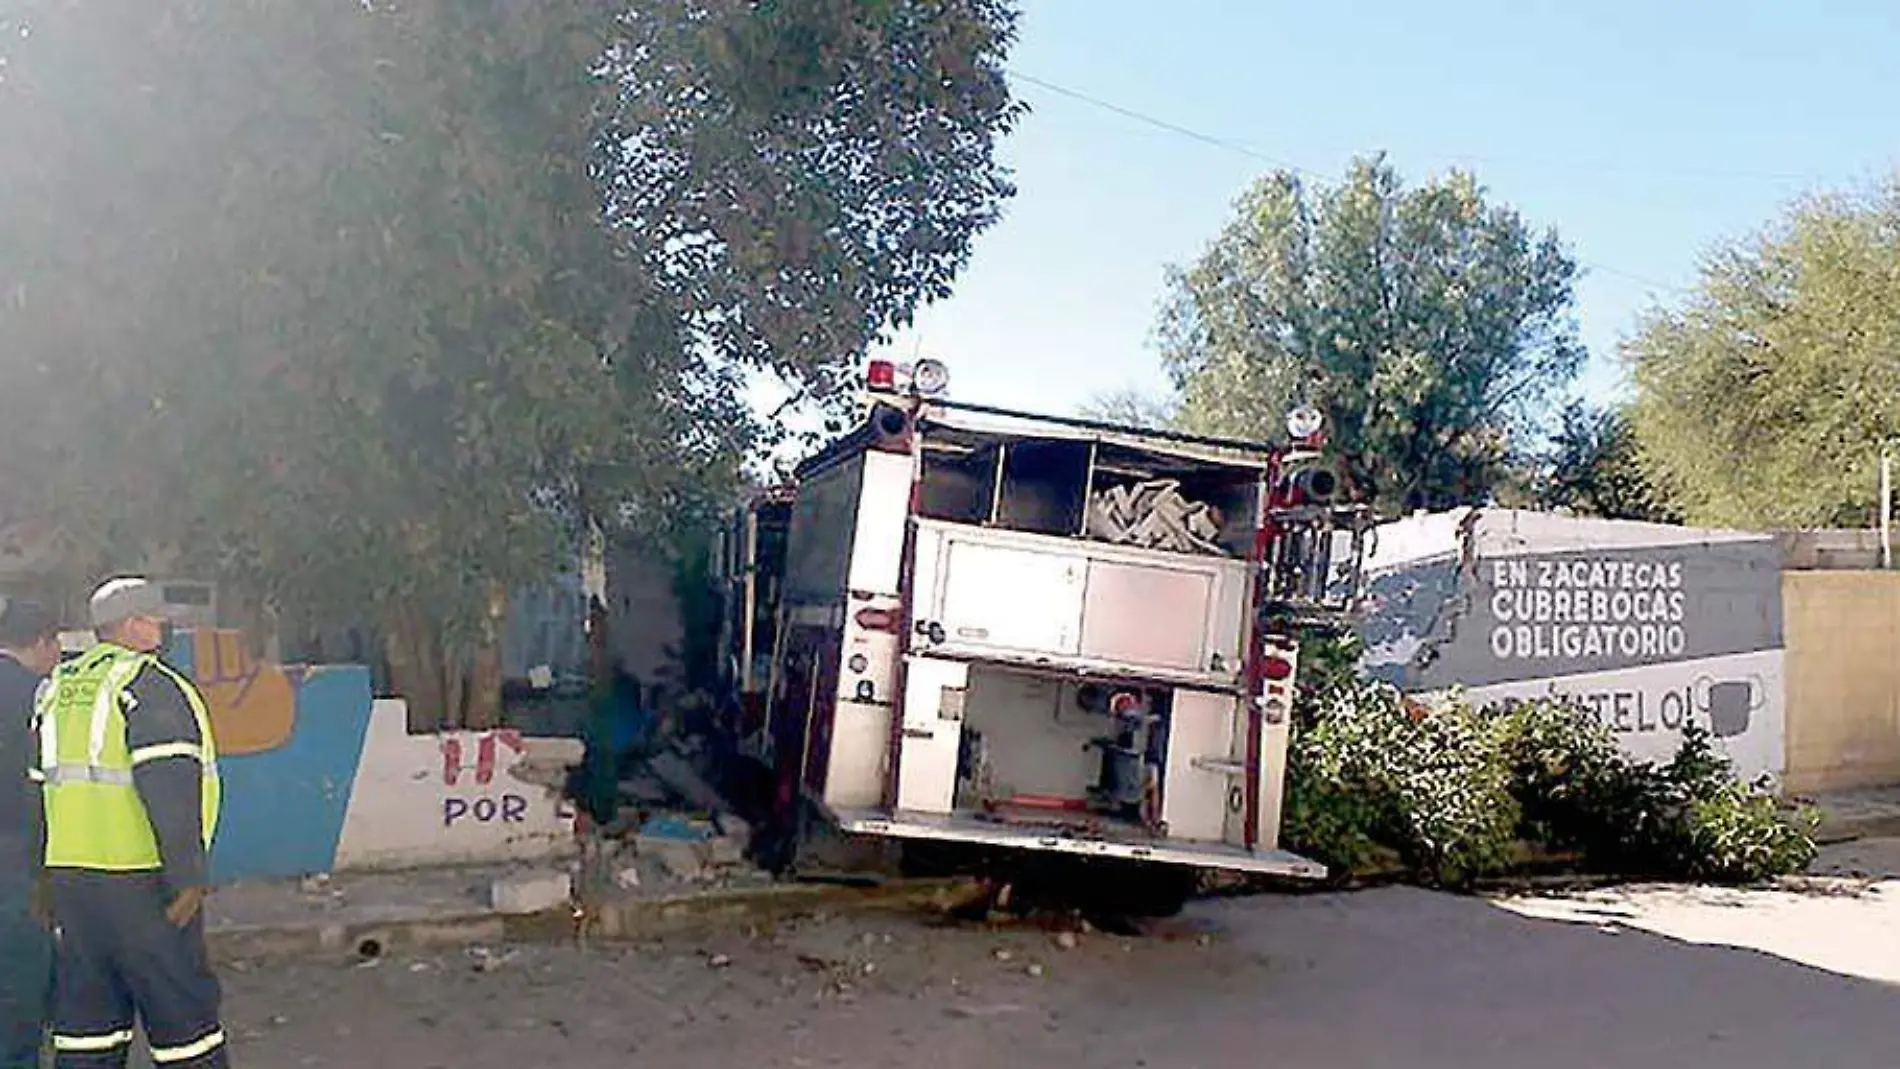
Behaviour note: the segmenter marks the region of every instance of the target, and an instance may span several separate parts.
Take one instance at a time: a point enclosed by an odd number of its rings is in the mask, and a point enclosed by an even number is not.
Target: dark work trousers
[[[209,964],[201,916],[181,930],[163,916],[171,896],[157,875],[55,871],[52,877],[53,912],[59,929],[51,1032],[56,1066],[60,1069],[118,1069],[126,1065],[136,1025],[143,1025],[156,1069],[204,1069],[229,1065],[220,1018],[221,988]]]
[[[51,989],[53,948],[51,937],[30,914],[30,886],[24,872],[0,872],[0,1069],[38,1069],[43,1031]]]

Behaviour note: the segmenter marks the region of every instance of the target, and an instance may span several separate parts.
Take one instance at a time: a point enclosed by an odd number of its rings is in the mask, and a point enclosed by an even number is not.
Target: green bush
[[[1812,815],[1786,811],[1765,783],[1743,784],[1704,732],[1691,727],[1677,756],[1662,766],[1635,762],[1621,754],[1608,730],[1585,710],[1559,699],[1514,702],[1478,709],[1456,696],[1427,708],[1408,701],[1390,687],[1334,678],[1305,693],[1309,705],[1296,727],[1290,760],[1285,836],[1289,846],[1340,870],[1358,869],[1393,854],[1429,882],[1456,886],[1507,868],[1519,842],[1545,850],[1577,853],[1590,869],[1623,875],[1745,883],[1799,871],[1815,857]]]
[[[1559,700],[1541,700],[1501,703],[1488,710],[1497,743],[1513,773],[1513,792],[1524,812],[1519,834],[1524,841],[1549,850],[1580,853],[1592,866],[1630,873],[1644,868],[1639,859],[1654,856],[1672,818],[1663,779],[1655,769],[1631,761],[1620,752],[1608,728],[1579,707]]]
[[[1300,644],[1299,667],[1294,713],[1297,722],[1310,726],[1316,723],[1319,712],[1332,706],[1339,697],[1364,685],[1357,669],[1363,650],[1363,644],[1349,631],[1305,640]]]
[[[1736,883],[1751,882],[1801,871],[1815,856],[1812,813],[1786,810],[1767,782],[1743,783],[1704,729],[1690,725],[1675,757],[1660,766],[1632,761],[1619,752],[1607,729],[1580,707],[1555,699],[1504,704],[1490,711],[1514,775],[1514,791],[1525,813],[1524,839],[1550,848],[1580,851],[1591,868],[1622,874]]]
[[[1508,771],[1484,721],[1461,707],[1427,715],[1410,715],[1397,691],[1380,684],[1363,683],[1337,689],[1312,725],[1296,732],[1286,833],[1289,844],[1336,868],[1359,867],[1386,849],[1430,882],[1456,886],[1502,868],[1510,860],[1519,816]]]

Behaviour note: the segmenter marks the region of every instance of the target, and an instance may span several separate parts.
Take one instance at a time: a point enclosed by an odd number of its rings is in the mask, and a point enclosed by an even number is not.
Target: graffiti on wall
[[[1780,774],[1783,759],[1783,650],[1779,547],[1767,536],[1474,509],[1451,524],[1439,517],[1390,525],[1393,546],[1371,570],[1362,669],[1412,692],[1461,686],[1477,701],[1558,694],[1582,704],[1615,734],[1625,751],[1644,761],[1672,757],[1688,725],[1701,726],[1721,744],[1745,776]]]
[[[205,700],[221,753],[231,756],[261,753],[279,748],[289,740],[295,727],[298,691],[305,669],[268,663],[252,655],[243,635],[229,630],[194,631],[191,638],[193,678]]]
[[[192,678],[204,695],[221,758],[226,800],[212,854],[213,878],[220,881],[300,875],[358,868],[528,859],[561,853],[572,844],[572,811],[559,794],[561,758],[536,762],[536,750],[552,744],[508,731],[409,736],[404,702],[375,698],[368,669],[361,666],[284,666],[255,657],[236,631],[181,632],[167,658]]]
[[[513,730],[486,731],[474,737],[444,735],[439,742],[443,762],[442,783],[448,789],[476,787],[479,792],[453,791],[442,798],[442,823],[445,828],[452,827],[459,821],[472,820],[477,823],[524,824],[530,808],[527,796],[514,790],[490,791],[495,785],[498,757],[505,753],[511,759],[525,756],[529,751],[520,733]]]

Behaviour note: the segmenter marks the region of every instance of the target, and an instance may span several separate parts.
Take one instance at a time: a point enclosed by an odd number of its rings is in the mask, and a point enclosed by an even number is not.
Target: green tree
[[[1535,507],[1547,509],[1567,509],[1577,514],[1592,517],[1671,523],[1680,521],[1680,515],[1662,499],[1641,467],[1635,434],[1627,412],[1619,406],[1594,406],[1575,400],[1561,412],[1560,423],[1547,449],[1539,456],[1532,481]]]
[[[1130,389],[1107,392],[1096,397],[1082,407],[1081,414],[1084,418],[1127,426],[1152,429],[1172,429],[1179,421],[1179,404],[1174,398],[1157,396]]]
[[[1636,389],[1632,419],[1645,468],[1692,523],[1742,527],[1822,527],[1869,524],[1877,501],[1879,447],[1900,434],[1900,177],[1862,195],[1811,196],[1760,233],[1718,248],[1705,260],[1697,290],[1679,305],[1651,311],[1623,349]]]
[[[1345,461],[1351,486],[1387,508],[1443,507],[1484,501],[1503,477],[1553,391],[1573,378],[1585,357],[1571,313],[1576,265],[1552,231],[1536,231],[1515,210],[1490,202],[1474,177],[1458,172],[1410,189],[1381,157],[1356,161],[1339,184],[1317,187],[1286,171],[1267,175],[1240,198],[1235,216],[1196,263],[1172,270],[1157,338],[1181,393],[1183,422],[1191,429],[1241,437],[1279,437],[1287,409],[1308,401],[1327,414],[1332,443]]]
[[[765,369],[827,391],[843,363],[947,286],[1011,189],[992,149],[1017,116],[1000,68],[1014,31],[1013,10],[995,0],[838,0],[789,6],[736,0],[416,0],[404,3],[142,0],[15,3],[0,99],[0,433],[34,477],[0,485],[6,509],[58,517],[76,575],[89,577],[168,550],[179,567],[232,579],[266,603],[320,623],[378,622],[398,689],[448,722],[492,716],[505,592],[545,577],[593,522],[670,537],[737,480],[742,455],[771,434],[744,407],[741,376]]]

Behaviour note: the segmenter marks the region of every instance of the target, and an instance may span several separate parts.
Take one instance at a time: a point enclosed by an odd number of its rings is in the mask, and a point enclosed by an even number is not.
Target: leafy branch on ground
[[[1290,847],[1347,874],[1396,861],[1428,883],[1455,887],[1507,871],[1523,848],[1573,856],[1588,870],[1625,876],[1745,884],[1801,871],[1815,858],[1814,814],[1785,807],[1766,781],[1742,782],[1703,729],[1690,727],[1678,755],[1662,765],[1635,761],[1620,752],[1609,730],[1585,709],[1556,697],[1478,707],[1457,694],[1428,705],[1406,697],[1394,688],[1322,670],[1310,658],[1305,707],[1292,746],[1284,837]]]

